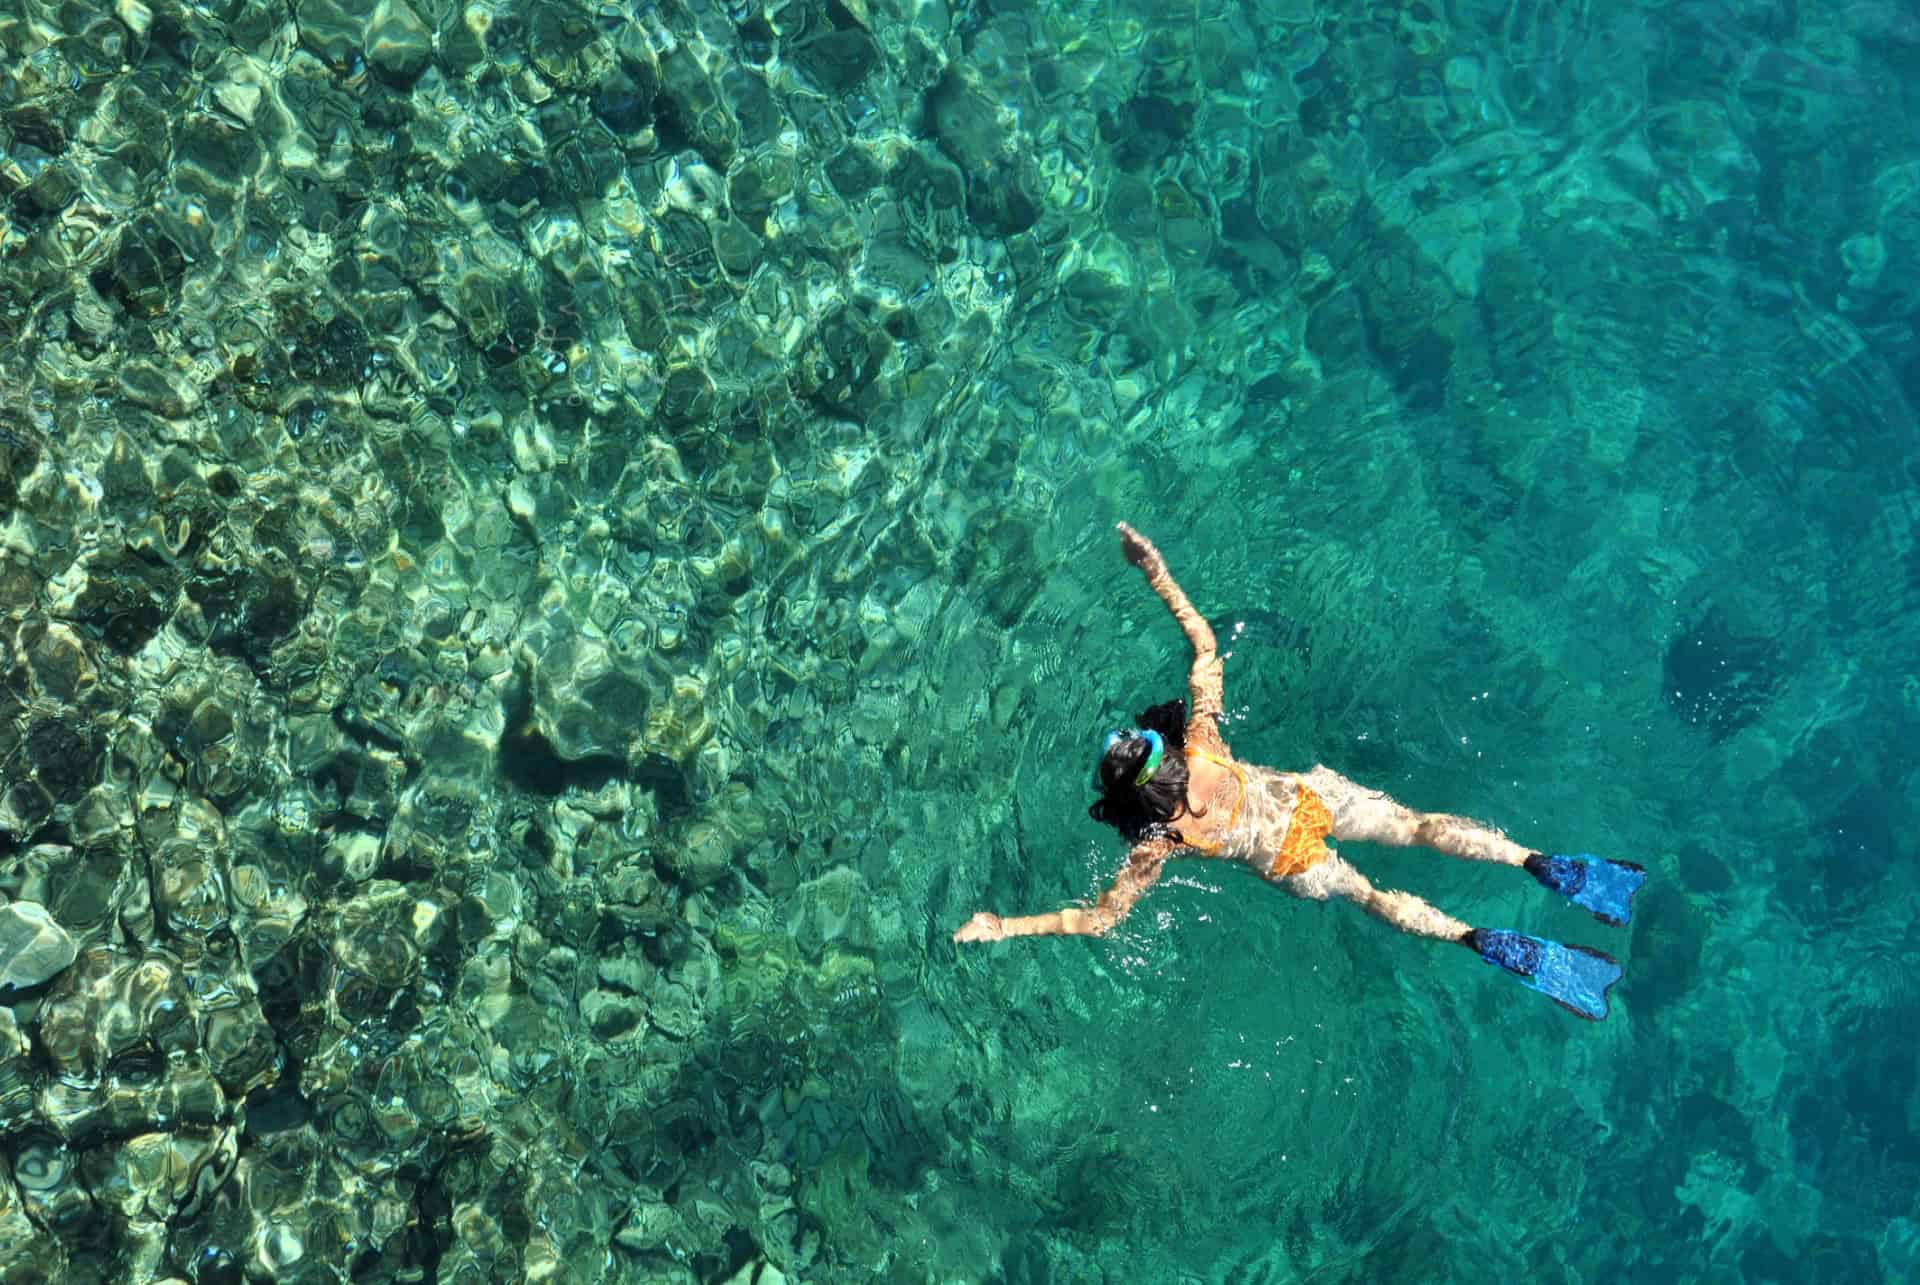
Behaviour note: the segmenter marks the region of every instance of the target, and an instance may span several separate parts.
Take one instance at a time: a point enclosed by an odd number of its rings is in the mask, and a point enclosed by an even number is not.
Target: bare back
[[[1304,838],[1294,822],[1301,814],[1303,787],[1300,775],[1219,757],[1206,750],[1188,750],[1190,816],[1182,818],[1178,827],[1187,846],[1203,854],[1245,860],[1264,876],[1274,876],[1277,861],[1284,867],[1297,864],[1297,859],[1281,860],[1306,842],[1317,843],[1324,833]]]

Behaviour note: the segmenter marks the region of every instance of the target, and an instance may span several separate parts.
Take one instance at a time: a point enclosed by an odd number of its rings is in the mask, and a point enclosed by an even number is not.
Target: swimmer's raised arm
[[[1169,572],[1163,558],[1153,543],[1124,522],[1117,524],[1124,557],[1142,570],[1150,585],[1179,623],[1194,653],[1189,675],[1190,717],[1203,742],[1215,742],[1207,747],[1223,749],[1216,723],[1224,711],[1224,668],[1211,625],[1193,606]]]
[[[1178,847],[1171,838],[1151,838],[1138,843],[1130,850],[1127,864],[1092,908],[1071,907],[1043,914],[1002,918],[989,912],[978,912],[952,936],[956,942],[991,941],[1016,936],[1041,935],[1104,935],[1125,918],[1142,894],[1158,880],[1167,858]]]

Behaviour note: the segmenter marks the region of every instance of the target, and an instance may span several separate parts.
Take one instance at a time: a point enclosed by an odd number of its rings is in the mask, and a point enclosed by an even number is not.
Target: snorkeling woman
[[[1043,934],[1104,934],[1116,926],[1160,876],[1167,860],[1181,852],[1242,860],[1295,895],[1315,900],[1343,897],[1405,932],[1464,945],[1581,1017],[1597,1021],[1608,1013],[1608,991],[1623,972],[1608,954],[1506,930],[1471,927],[1410,893],[1378,889],[1325,844],[1326,838],[1429,847],[1449,856],[1516,866],[1613,926],[1627,923],[1633,895],[1647,878],[1641,866],[1586,855],[1550,856],[1529,850],[1493,829],[1456,816],[1416,812],[1321,765],[1305,773],[1283,772],[1235,760],[1217,728],[1223,709],[1223,666],[1213,633],[1176,583],[1153,544],[1124,523],[1118,525],[1124,557],[1139,568],[1179,623],[1194,653],[1189,679],[1191,715],[1177,699],[1141,713],[1139,728],[1108,734],[1096,774],[1103,796],[1089,809],[1093,820],[1113,825],[1131,845],[1126,866],[1093,906],[1019,917],[977,913],[953,935],[961,943]]]

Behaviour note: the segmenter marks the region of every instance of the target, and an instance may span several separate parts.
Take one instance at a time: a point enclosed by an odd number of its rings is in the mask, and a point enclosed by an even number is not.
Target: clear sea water
[[[1515,874],[1412,851],[1345,849],[1376,883],[1413,889],[1462,918],[1607,948],[1628,968],[1611,1021],[1579,1024],[1463,953],[1396,936],[1349,908],[1292,902],[1250,879],[1198,865],[1155,892],[1114,940],[1022,942],[962,956],[902,1020],[911,1057],[987,1042],[1013,1105],[972,1134],[972,1178],[987,1201],[1032,1171],[1042,1194],[1003,1265],[1012,1280],[1909,1280],[1920,1267],[1915,876],[1917,590],[1914,271],[1909,185],[1915,38],[1906,10],[1853,5],[1525,5],[1382,10],[1353,75],[1326,83],[1359,99],[1430,90],[1437,138],[1397,139],[1363,124],[1315,141],[1376,200],[1350,251],[1360,311],[1309,392],[1209,416],[1209,397],[1167,398],[1124,441],[1085,449],[1044,538],[1036,603],[1015,627],[1017,663],[989,681],[1023,686],[1012,777],[956,791],[899,864],[961,861],[941,923],[972,905],[1049,908],[1099,888],[1116,853],[1081,817],[1093,733],[1181,689],[1180,636],[1117,558],[1105,526],[1118,515],[1154,535],[1201,610],[1236,639],[1227,672],[1235,753],[1279,766],[1324,762],[1421,807],[1488,818],[1531,846],[1633,858],[1653,873],[1630,930],[1609,930]],[[1399,42],[1421,12],[1450,31],[1452,59],[1413,71]],[[1445,280],[1456,253],[1480,268],[1471,300]],[[982,792],[997,803],[989,821],[967,820]],[[1467,103],[1433,82],[1478,82]]]
[[[1690,353],[1610,349],[1604,389],[1576,370],[1482,414],[1381,415],[1274,437],[1237,463],[1240,433],[1175,433],[1114,508],[1163,536],[1169,559],[1224,633],[1245,623],[1227,670],[1236,754],[1276,765],[1326,762],[1416,805],[1488,818],[1538,848],[1626,856],[1654,872],[1630,931],[1607,930],[1510,871],[1469,868],[1423,852],[1346,848],[1376,883],[1413,889],[1469,921],[1604,947],[1627,964],[1612,1020],[1597,1028],[1568,1019],[1462,953],[1398,937],[1350,909],[1292,902],[1251,880],[1200,865],[1155,893],[1118,938],[1095,945],[1022,942],[958,960],[958,998],[928,1005],[921,1057],[948,1040],[997,1042],[1032,1107],[987,1132],[993,1146],[1058,1152],[1051,1182],[1070,1189],[1090,1164],[1123,1194],[1036,1220],[1036,1242],[1067,1222],[1085,1279],[1466,1279],[1489,1271],[1579,1280],[1908,1280],[1915,1265],[1915,965],[1913,658],[1913,424],[1897,370],[1870,346],[1826,356],[1820,317],[1732,302]],[[1101,887],[1115,854],[1082,820],[1088,735],[1179,689],[1179,635],[1114,562],[1097,526],[1048,579],[1027,646],[1056,689],[1028,699],[1037,715],[1005,813],[1018,845],[990,865],[970,863],[967,904],[1049,908]],[[903,862],[933,861],[946,844],[907,842]]]
[[[1,0],[0,457],[12,719],[48,716],[28,625],[67,621],[101,675],[95,784],[150,819],[191,793],[215,816],[218,920],[185,912],[149,830],[108,840],[63,795],[0,826],[9,896],[33,891],[37,845],[88,847],[110,916],[53,907],[81,943],[255,995],[280,1078],[228,1086],[208,1118],[60,1116],[38,998],[16,1005],[34,1107],[9,1108],[0,1252],[22,1279],[833,1281],[1907,1281],[1920,1275],[1920,622],[1920,20],[1903,1],[1459,2],[586,4],[549,0],[70,5]],[[1099,736],[1185,688],[1181,635],[1116,549],[1116,520],[1147,532],[1227,647],[1228,738],[1240,758],[1290,769],[1325,763],[1419,808],[1481,817],[1535,848],[1633,859],[1651,873],[1630,928],[1606,928],[1514,871],[1353,844],[1357,866],[1468,921],[1607,949],[1627,968],[1605,1023],[1580,1023],[1473,958],[1208,863],[1179,863],[1112,937],[956,948],[947,937],[973,910],[1044,911],[1098,894],[1122,848],[1085,816]],[[217,1180],[132,1199],[127,1139],[180,1129],[236,1148]],[[171,568],[93,617],[76,591],[128,542]],[[172,493],[196,493],[214,553],[173,544]],[[51,779],[17,733],[0,742],[10,780]],[[205,560],[239,568],[223,635]],[[296,626],[255,605],[296,585]],[[281,919],[240,897],[265,880]]]

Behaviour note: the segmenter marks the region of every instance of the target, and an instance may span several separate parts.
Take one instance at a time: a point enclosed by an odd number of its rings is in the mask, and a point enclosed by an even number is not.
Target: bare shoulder
[[[1205,753],[1221,762],[1223,766],[1232,766],[1235,762],[1230,748],[1224,739],[1212,714],[1197,712],[1190,716],[1186,728],[1186,742],[1189,747]]]

